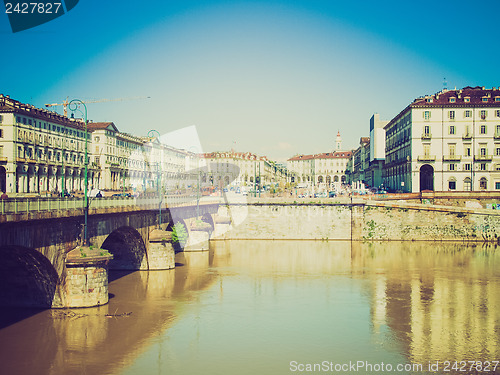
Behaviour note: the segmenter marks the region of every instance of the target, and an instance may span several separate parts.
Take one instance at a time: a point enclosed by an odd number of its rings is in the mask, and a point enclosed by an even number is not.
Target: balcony
[[[443,161],[459,161],[461,160],[461,156],[459,155],[444,155],[443,157]]]
[[[432,136],[430,133],[423,133],[421,137],[422,140],[430,140]]]
[[[500,140],[500,133],[495,133],[494,136],[495,141],[496,140]]]
[[[475,155],[474,158],[475,161],[491,161],[493,157],[492,155]]]
[[[463,140],[470,140],[468,141],[472,140],[472,134],[468,133],[466,135],[465,133],[462,137]]]
[[[425,161],[429,162],[430,161],[434,161],[436,160],[436,156],[434,155],[421,155],[417,157],[418,162],[419,161]]]
[[[7,157],[0,156],[0,162],[7,162],[7,160],[8,162]]]

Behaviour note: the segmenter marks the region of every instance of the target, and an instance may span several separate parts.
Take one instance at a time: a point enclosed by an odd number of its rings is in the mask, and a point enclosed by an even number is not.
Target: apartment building
[[[0,190],[9,193],[31,193],[38,194],[59,192],[83,191],[85,178],[85,149],[87,145],[87,176],[89,189],[118,190],[133,188],[142,191],[168,185],[176,188],[186,184],[188,179],[186,171],[198,167],[198,157],[195,153],[178,149],[162,143],[159,138],[140,137],[120,132],[114,122],[85,122],[80,119],[69,118],[56,113],[14,100],[8,96],[0,95]]]
[[[417,98],[388,123],[384,128],[386,133],[385,152],[385,162],[383,176],[385,186],[393,190],[401,190],[407,192],[417,192],[425,190],[450,191],[500,190],[500,89],[495,88],[489,89],[482,87],[467,87],[457,90],[443,90],[438,93]]]
[[[36,193],[67,190],[83,190],[84,178],[84,167],[85,143],[90,141],[90,135],[85,129],[85,123],[80,120],[71,119],[53,112],[37,108],[28,104],[24,104],[5,95],[0,95],[0,190],[5,192]],[[94,174],[91,169],[88,175]]]

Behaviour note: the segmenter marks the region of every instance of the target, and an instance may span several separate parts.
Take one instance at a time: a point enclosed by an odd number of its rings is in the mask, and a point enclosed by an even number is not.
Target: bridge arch
[[[58,273],[49,260],[42,254],[34,249],[21,246],[11,245],[0,246],[0,304],[4,306],[33,307],[48,308],[52,307],[57,288],[59,281]]]
[[[148,269],[148,267],[146,246],[140,233],[134,228],[127,226],[123,226],[110,233],[103,243],[101,247],[109,251],[113,255],[113,259],[109,262],[109,269],[130,270]]]

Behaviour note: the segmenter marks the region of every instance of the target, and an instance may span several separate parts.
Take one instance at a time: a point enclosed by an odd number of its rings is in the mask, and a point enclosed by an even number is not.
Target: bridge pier
[[[222,216],[216,215],[214,219],[215,228],[213,233],[212,236],[214,238],[224,238],[225,233],[229,231],[232,223],[231,218],[229,217]]]
[[[53,308],[63,308],[92,307],[107,304],[109,300],[108,291],[108,265],[109,261],[113,256],[106,251],[101,249],[94,250],[84,247],[73,249],[66,258],[66,274],[61,287],[62,291],[61,300],[54,302]]]
[[[209,251],[209,241],[210,237],[211,229],[210,225],[204,223],[202,224],[194,224],[188,228],[188,238],[187,242],[184,247],[184,252],[195,251]]]
[[[149,233],[148,261],[149,270],[162,270],[175,268],[175,251],[172,244],[172,231],[165,231],[158,229],[156,229]]]

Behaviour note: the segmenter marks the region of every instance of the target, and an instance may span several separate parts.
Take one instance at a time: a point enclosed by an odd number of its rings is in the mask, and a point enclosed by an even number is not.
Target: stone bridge
[[[101,305],[108,301],[107,282],[107,269],[138,270],[169,269],[175,265],[170,228],[178,221],[188,233],[187,243],[183,244],[183,251],[208,249],[208,239],[260,239],[264,240],[289,239],[370,241],[375,240],[420,241],[500,242],[500,210],[481,209],[401,202],[373,202],[361,200],[314,200],[306,202],[278,199],[255,199],[244,202],[210,201],[198,204],[191,197],[184,201],[162,207],[156,202],[140,202],[136,200],[124,200],[118,208],[113,200],[96,201],[89,212],[88,231],[93,249],[79,247],[82,238],[83,212],[81,202],[72,207],[71,201],[43,202],[17,201],[0,202],[2,213],[0,217],[0,304],[48,307],[75,307]]]
[[[108,302],[108,269],[137,270],[170,269],[174,267],[174,251],[189,250],[207,250],[209,237],[215,229],[216,216],[220,203],[216,201],[198,204],[193,201],[162,208],[160,217],[158,202],[140,202],[134,201],[134,205],[107,206],[104,200],[89,211],[87,228],[90,247],[81,247],[84,219],[82,204],[73,209],[37,210],[41,203],[11,202],[15,209],[5,209],[0,227],[0,305],[48,307],[79,307],[101,305]],[[174,223],[180,223],[188,235],[186,243],[172,245],[171,232]],[[26,209],[23,204],[36,209]]]

